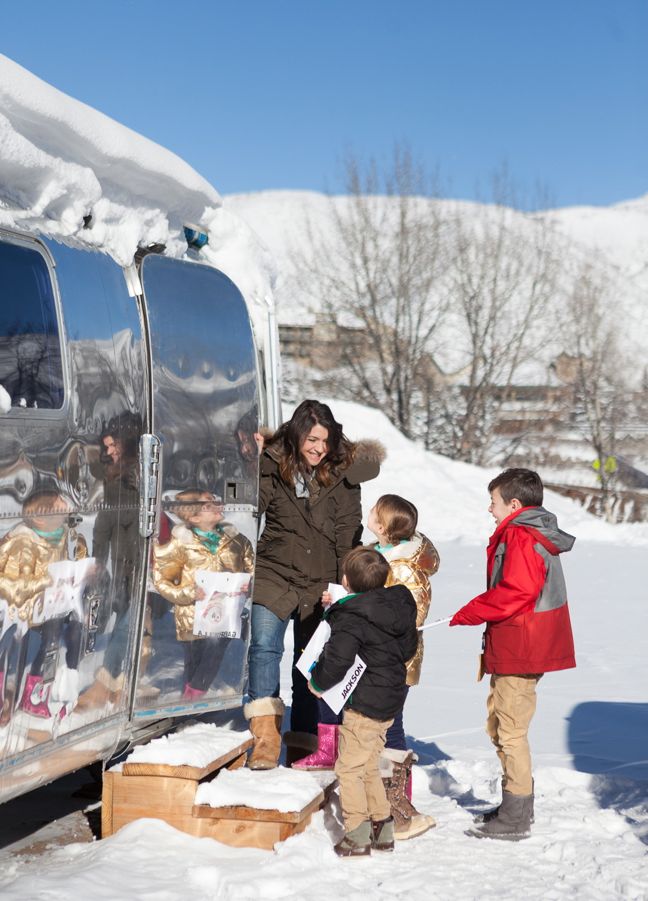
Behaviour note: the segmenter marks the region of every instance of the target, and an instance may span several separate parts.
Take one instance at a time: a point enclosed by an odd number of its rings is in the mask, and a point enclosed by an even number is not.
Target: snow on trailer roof
[[[209,245],[202,249],[198,258],[224,271],[237,285],[250,303],[265,311],[275,280],[275,265],[269,251],[256,234],[241,219],[224,208],[218,191],[180,157],[91,107],[59,91],[13,61],[0,54],[0,226],[62,239],[73,239],[111,255],[122,267],[130,265],[138,248],[162,243],[168,256],[183,258],[188,251],[183,226],[194,223],[209,235]]]

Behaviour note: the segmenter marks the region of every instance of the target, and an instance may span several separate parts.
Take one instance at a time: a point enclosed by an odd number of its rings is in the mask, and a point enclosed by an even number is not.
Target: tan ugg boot
[[[73,711],[80,711],[103,707],[106,703],[115,704],[119,701],[124,685],[124,678],[123,674],[115,678],[110,676],[107,670],[101,667],[96,674],[94,683],[90,687],[80,694]]]
[[[284,705],[280,698],[267,697],[253,700],[246,704],[243,709],[244,716],[249,722],[249,727],[255,739],[255,743],[247,762],[248,768],[256,770],[265,770],[275,768],[278,764],[281,748],[281,726],[284,710]]]

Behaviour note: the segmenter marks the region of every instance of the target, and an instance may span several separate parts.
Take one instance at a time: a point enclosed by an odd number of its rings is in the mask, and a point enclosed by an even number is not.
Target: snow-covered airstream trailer
[[[141,252],[131,267],[121,267],[110,255],[77,243],[0,229],[0,691],[0,802],[113,753],[117,749],[168,718],[240,705],[245,681],[251,584],[257,528],[257,453],[254,437],[259,421],[275,424],[274,364],[261,360],[245,300],[236,285],[218,269],[195,260]],[[204,536],[205,557],[191,545],[189,525]]]

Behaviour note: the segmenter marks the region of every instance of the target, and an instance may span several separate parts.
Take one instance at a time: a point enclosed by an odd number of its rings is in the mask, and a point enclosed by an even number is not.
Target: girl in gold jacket
[[[424,624],[431,603],[431,588],[429,579],[439,568],[439,555],[431,541],[423,534],[417,531],[418,511],[412,503],[397,495],[382,495],[369,513],[367,527],[379,539],[374,548],[381,552],[390,565],[390,572],[386,585],[404,584],[412,592],[417,606],[417,628]],[[387,733],[385,747],[381,760],[381,768],[394,819],[396,839],[409,839],[421,834],[436,824],[433,818],[419,813],[411,803],[411,770],[417,756],[407,748],[403,726],[403,714],[401,709]],[[407,689],[419,683],[423,656],[423,636],[420,632],[416,655],[407,662]]]
[[[174,605],[177,639],[185,643],[184,700],[193,700],[205,694],[213,682],[227,646],[227,638],[202,638],[194,634],[195,602],[204,598],[204,592],[196,584],[196,572],[201,571],[254,573],[254,557],[252,545],[234,526],[223,521],[223,502],[209,492],[190,490],[179,493],[175,499],[174,510],[184,523],[173,527],[170,540],[166,544],[153,546],[153,583],[160,595]]]
[[[49,718],[51,714],[48,703],[52,679],[44,682],[43,671],[46,656],[56,655],[61,637],[65,642],[67,667],[70,674],[70,702],[75,701],[78,688],[78,666],[83,624],[71,616],[49,620],[39,624],[34,623],[35,612],[46,588],[51,585],[49,564],[69,559],[70,530],[66,520],[70,511],[67,501],[54,490],[42,490],[33,493],[23,504],[23,522],[10,531],[0,543],[0,598],[6,602],[5,614],[10,624],[4,635],[4,646],[0,655],[0,687],[4,696],[9,659],[17,653],[18,661],[15,678],[16,693],[20,687],[30,632],[40,632],[40,645],[25,684],[21,705],[22,710],[39,717]],[[75,534],[75,559],[87,558],[87,546],[83,537]],[[3,700],[0,724],[4,725],[11,717],[12,702]]]

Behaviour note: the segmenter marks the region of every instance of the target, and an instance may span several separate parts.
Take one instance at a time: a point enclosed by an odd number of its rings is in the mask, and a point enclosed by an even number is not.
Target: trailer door
[[[151,559],[148,594],[134,717],[142,719],[239,705],[245,683],[258,487],[258,458],[253,434],[258,430],[257,358],[249,315],[242,293],[228,277],[213,267],[151,255],[144,258],[141,274],[150,341],[152,410],[152,432],[161,442],[159,506]]]

